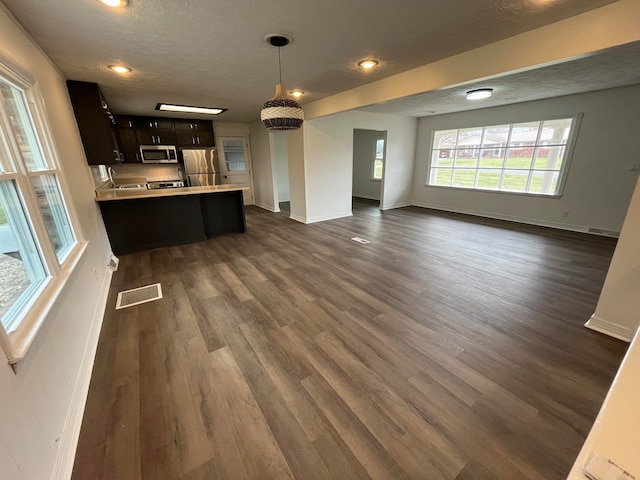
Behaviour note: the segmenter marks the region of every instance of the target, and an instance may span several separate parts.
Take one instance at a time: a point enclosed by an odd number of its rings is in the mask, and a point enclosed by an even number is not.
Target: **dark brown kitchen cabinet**
[[[180,148],[215,147],[214,139],[213,124],[211,120],[199,120],[158,117],[147,117],[131,115],[116,115],[115,120],[118,142],[122,159],[126,163],[136,163],[140,161],[139,145],[175,145]]]
[[[174,131],[170,129],[142,129],[136,128],[135,133],[139,145],[176,145],[176,140]]]
[[[119,163],[121,159],[116,137],[115,120],[97,84],[88,82],[68,80],[66,83],[88,164],[93,165],[106,165]]]
[[[117,130],[118,138],[118,142],[122,159],[124,163],[137,163],[141,162],[139,148],[134,128],[118,127]]]
[[[214,139],[213,132],[200,132],[185,130],[176,130],[176,146],[185,148],[190,147],[210,147],[214,146]]]
[[[186,148],[191,147],[214,147],[214,138],[212,122],[204,120],[174,119],[177,146]]]
[[[174,131],[173,120],[169,118],[153,117],[134,117],[133,123],[136,131],[137,140],[139,145],[176,145],[176,139]]]

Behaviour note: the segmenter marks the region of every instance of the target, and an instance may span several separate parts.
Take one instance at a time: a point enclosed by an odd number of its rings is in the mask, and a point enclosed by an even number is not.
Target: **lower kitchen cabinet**
[[[166,196],[98,201],[113,253],[117,255],[122,255],[157,248],[202,241],[214,236],[229,233],[244,233],[246,229],[242,190],[224,192]]]

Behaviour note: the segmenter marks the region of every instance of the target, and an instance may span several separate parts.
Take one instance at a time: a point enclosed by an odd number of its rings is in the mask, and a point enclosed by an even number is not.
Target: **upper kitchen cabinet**
[[[176,139],[174,131],[173,120],[169,118],[153,117],[134,117],[133,122],[135,129],[136,136],[138,144],[143,145],[176,145]]]
[[[214,147],[214,137],[212,121],[208,120],[200,120],[174,119],[174,123],[177,145],[184,148],[193,147]]]
[[[115,120],[97,84],[88,82],[67,80],[67,87],[88,163],[92,165],[106,165],[119,163],[121,159],[116,139],[115,126]]]
[[[115,117],[118,142],[122,159],[126,163],[139,163],[141,160],[135,129],[133,123],[133,117],[117,115]]]

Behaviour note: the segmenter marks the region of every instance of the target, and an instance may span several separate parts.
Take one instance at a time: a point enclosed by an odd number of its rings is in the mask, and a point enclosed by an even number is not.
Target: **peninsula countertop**
[[[250,189],[247,185],[227,184],[224,185],[201,186],[157,189],[135,188],[109,188],[101,187],[96,190],[96,201],[99,202],[147,198],[164,197],[217,193],[246,190]]]

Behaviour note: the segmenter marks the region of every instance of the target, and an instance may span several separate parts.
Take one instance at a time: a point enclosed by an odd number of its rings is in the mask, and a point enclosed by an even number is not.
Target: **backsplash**
[[[131,164],[120,164],[111,166],[115,172],[114,179],[118,178],[133,177],[146,177],[147,181],[178,180],[183,180],[184,178],[180,164],[163,165],[161,164],[149,164],[145,165]],[[95,187],[97,188],[108,180],[105,166],[92,166],[91,169]]]

